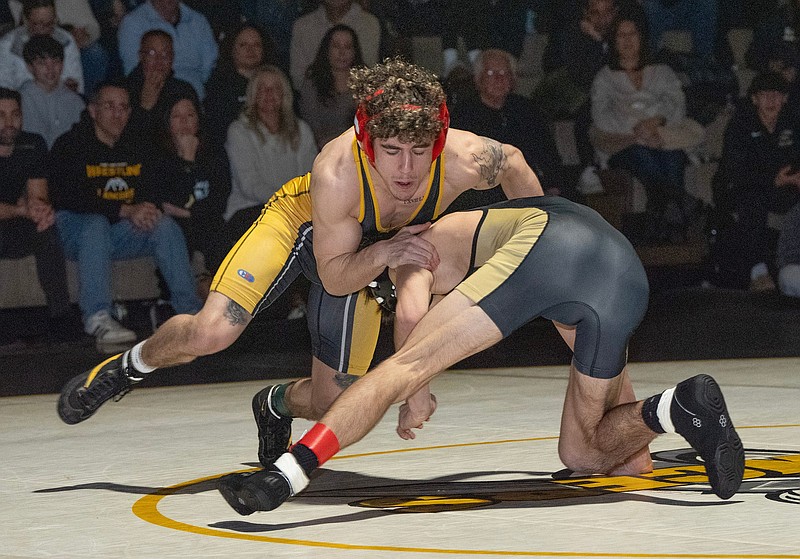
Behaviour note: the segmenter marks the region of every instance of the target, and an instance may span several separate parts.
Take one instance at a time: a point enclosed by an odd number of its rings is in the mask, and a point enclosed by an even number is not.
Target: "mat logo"
[[[247,282],[252,283],[256,280],[255,279],[253,275],[247,271],[243,269],[238,269],[237,273],[240,277],[246,280]]]
[[[593,476],[561,479],[541,478],[509,480],[441,482],[434,481],[400,487],[401,494],[389,495],[391,488],[374,488],[375,492],[381,491],[383,496],[350,502],[351,506],[382,509],[387,511],[407,513],[455,511],[522,501],[555,504],[560,500],[611,498],[638,491],[693,491],[711,493],[704,467],[693,449],[680,449],[653,453],[654,472],[637,476]],[[800,451],[757,449],[747,449],[743,483],[732,501],[739,501],[749,495],[761,495],[772,501],[783,504],[800,504]],[[686,501],[673,501],[684,506]],[[479,472],[475,477],[485,475]]]

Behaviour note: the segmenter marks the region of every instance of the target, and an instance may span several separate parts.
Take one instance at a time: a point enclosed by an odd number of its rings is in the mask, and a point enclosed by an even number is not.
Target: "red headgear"
[[[368,116],[366,110],[365,103],[360,103],[357,108],[354,121],[354,127],[357,140],[368,159],[371,164],[374,164],[374,147],[366,125],[373,117]],[[442,123],[442,127],[439,133],[435,139],[432,146],[432,161],[436,159],[442,152],[444,148],[450,119],[449,112],[445,101],[442,101],[439,110],[438,119]],[[403,108],[414,109],[421,108],[417,105],[408,104]],[[384,91],[380,89],[367,99],[368,100]]]

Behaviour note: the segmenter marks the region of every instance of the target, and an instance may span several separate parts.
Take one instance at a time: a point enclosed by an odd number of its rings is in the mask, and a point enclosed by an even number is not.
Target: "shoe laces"
[[[128,383],[118,381],[118,376],[104,371],[97,376],[88,388],[78,392],[78,396],[80,400],[85,406],[91,410],[95,410],[107,400],[109,399],[108,392],[116,392],[120,384],[124,384],[122,390],[111,396],[113,401],[117,402],[123,398],[130,390]]]

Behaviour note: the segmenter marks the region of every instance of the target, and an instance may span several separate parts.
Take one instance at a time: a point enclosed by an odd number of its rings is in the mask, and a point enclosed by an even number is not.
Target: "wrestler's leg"
[[[645,446],[637,452],[622,464],[606,473],[613,475],[637,474],[652,471],[652,461],[649,451],[649,447]],[[619,395],[613,405],[625,404],[637,401],[635,395],[626,367],[620,375],[622,383],[619,391]],[[575,333],[576,331],[575,327],[558,323],[559,322],[553,321],[558,331],[571,350],[574,350]],[[562,438],[563,436],[563,426],[562,428]]]
[[[640,402],[617,403],[633,399],[633,393],[626,371],[611,379],[593,378],[581,373],[571,364],[569,378],[562,416],[559,443],[559,456],[565,465],[576,472],[589,473],[621,473],[636,474],[651,471],[652,467],[646,447],[657,435],[643,422]]]
[[[320,421],[335,434],[341,449],[359,440],[374,427],[393,403],[399,402],[416,392],[446,368],[471,355],[489,347],[502,339],[502,335],[497,327],[485,313],[464,295],[456,291],[451,293],[428,313],[411,333],[402,349],[381,364],[343,393]]]
[[[338,396],[359,378],[358,376],[340,372],[326,365],[316,357],[312,357],[312,376],[295,381],[287,388],[285,400],[292,417],[313,420],[319,420]]]
[[[308,312],[308,324],[312,342],[312,376],[293,383],[286,391],[286,407],[291,416],[319,420],[339,394],[366,373],[373,358],[377,344],[381,325],[381,312],[379,306],[366,290],[343,297],[330,296],[319,284],[312,284],[309,291]]]
[[[68,381],[60,393],[57,409],[60,417],[65,423],[76,424],[89,418],[107,401],[113,398],[118,400],[147,375],[158,368],[187,363],[202,355],[211,354],[227,347],[239,337],[251,319],[249,313],[225,296],[217,293],[211,293],[202,309],[195,315],[176,315],[163,324],[152,336],[132,349],[112,357]]]
[[[213,354],[229,347],[242,333],[253,317],[239,305],[221,293],[211,291],[201,311],[194,315],[177,315],[169,319],[149,338],[143,343],[141,351],[142,360],[150,366],[158,368],[187,363],[200,356]]]
[[[312,367],[311,376],[293,382],[268,386],[254,395],[252,405],[259,441],[258,461],[266,466],[270,465],[290,446],[293,418],[319,420],[338,395],[361,375],[365,374],[373,357],[379,334],[381,317],[377,303],[364,291],[343,297],[335,297],[326,293],[319,284],[312,284],[309,293],[307,321],[312,342]]]

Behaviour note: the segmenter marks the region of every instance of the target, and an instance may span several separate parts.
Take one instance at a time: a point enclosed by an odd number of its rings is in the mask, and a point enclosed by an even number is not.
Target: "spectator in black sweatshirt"
[[[137,146],[120,139],[131,113],[128,93],[122,83],[109,82],[101,85],[88,104],[88,116],[57,140],[52,149],[52,163],[50,181],[58,228],[67,257],[78,262],[80,290],[79,301],[86,332],[96,337],[100,344],[116,344],[134,342],[137,335],[112,319],[111,262],[149,255],[153,257],[167,284],[172,298],[171,303],[178,313],[194,313],[200,308],[183,233],[175,221],[161,212],[144,190],[141,176],[145,160]]]

